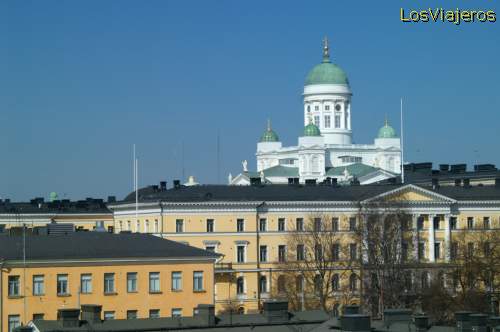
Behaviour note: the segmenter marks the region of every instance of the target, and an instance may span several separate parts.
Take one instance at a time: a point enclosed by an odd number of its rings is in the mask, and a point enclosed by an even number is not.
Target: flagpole
[[[404,141],[403,122],[403,98],[401,98],[400,101],[400,119],[401,133],[401,137],[400,141],[401,145],[401,181],[404,185],[405,181],[404,172]]]

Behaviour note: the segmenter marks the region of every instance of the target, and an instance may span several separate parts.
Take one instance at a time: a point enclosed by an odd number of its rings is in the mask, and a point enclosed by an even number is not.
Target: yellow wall
[[[115,311],[115,319],[125,319],[127,310],[138,310],[138,318],[148,318],[150,309],[160,309],[161,318],[170,316],[172,308],[182,308],[182,314],[186,316],[192,316],[194,308],[199,304],[213,304],[213,263],[205,261],[197,262],[177,262],[144,264],[140,263],[102,263],[102,265],[92,265],[82,264],[67,266],[51,266],[28,267],[24,272],[22,268],[4,268],[2,273],[3,331],[7,331],[7,316],[15,314],[19,314],[25,323],[32,319],[34,313],[43,313],[45,319],[55,320],[57,316],[57,310],[61,308],[78,308],[80,304],[101,304],[103,311]],[[27,296],[16,298],[8,298],[8,275],[19,275],[21,279],[21,290]],[[57,296],[57,274],[68,274],[69,285],[69,296]],[[87,273],[92,274],[92,294],[79,294],[80,276]],[[149,272],[160,272],[160,294],[149,294]],[[116,294],[110,295],[104,294],[104,273],[115,273],[115,286]],[[33,295],[33,275],[44,275],[44,287],[45,293],[42,297]],[[193,292],[193,271],[203,271],[204,292]],[[127,272],[137,272],[138,293],[127,293]],[[182,271],[182,291],[171,291],[171,275],[172,271]]]

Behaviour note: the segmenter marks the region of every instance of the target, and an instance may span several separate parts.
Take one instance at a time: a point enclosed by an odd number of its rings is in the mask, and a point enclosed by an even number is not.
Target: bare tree
[[[348,287],[344,281],[354,272],[354,263],[357,258],[351,259],[347,252],[348,247],[344,245],[347,236],[339,230],[338,219],[325,214],[312,215],[305,220],[298,219],[293,231],[287,237],[287,243],[288,253],[286,261],[280,263],[280,268],[283,272],[276,277],[277,281],[276,297],[286,297],[289,301],[291,307],[296,310],[320,308],[326,311],[332,311],[336,302],[348,303],[352,298],[350,294],[354,296],[354,292],[349,292]]]

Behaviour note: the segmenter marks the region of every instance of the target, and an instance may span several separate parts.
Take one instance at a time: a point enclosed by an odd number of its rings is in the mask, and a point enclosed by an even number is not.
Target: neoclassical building
[[[400,138],[386,120],[372,144],[353,144],[352,139],[352,92],[348,78],[344,70],[330,60],[328,43],[325,37],[323,49],[323,59],[321,63],[313,67],[305,79],[303,98],[304,129],[296,146],[283,146],[277,134],[271,127],[269,122],[257,145],[257,172],[250,172],[245,168],[243,173],[230,180],[230,184],[244,185],[250,183],[250,178],[257,176],[270,183],[286,183],[289,177],[297,177],[301,183],[310,180],[322,181],[328,177],[336,178],[341,182],[349,182],[356,177],[363,185],[393,177],[401,172],[401,153]]]

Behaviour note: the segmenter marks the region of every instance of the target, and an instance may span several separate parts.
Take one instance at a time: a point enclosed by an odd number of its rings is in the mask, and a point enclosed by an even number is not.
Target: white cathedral
[[[248,171],[246,161],[243,162],[243,173],[233,178],[229,175],[229,183],[236,185],[249,185],[251,178],[258,177],[265,183],[288,183],[288,178],[298,178],[300,183],[304,183],[308,180],[324,181],[327,177],[334,178],[341,184],[357,181],[361,184],[369,184],[397,176],[401,171],[401,150],[400,139],[386,120],[372,144],[353,144],[351,121],[352,115],[351,100],[352,94],[346,73],[337,65],[330,61],[328,42],[325,37],[323,48],[323,61],[312,69],[306,77],[303,94],[304,131],[298,139],[298,146],[283,147],[278,135],[272,129],[269,121],[266,129],[257,145],[257,172]]]

